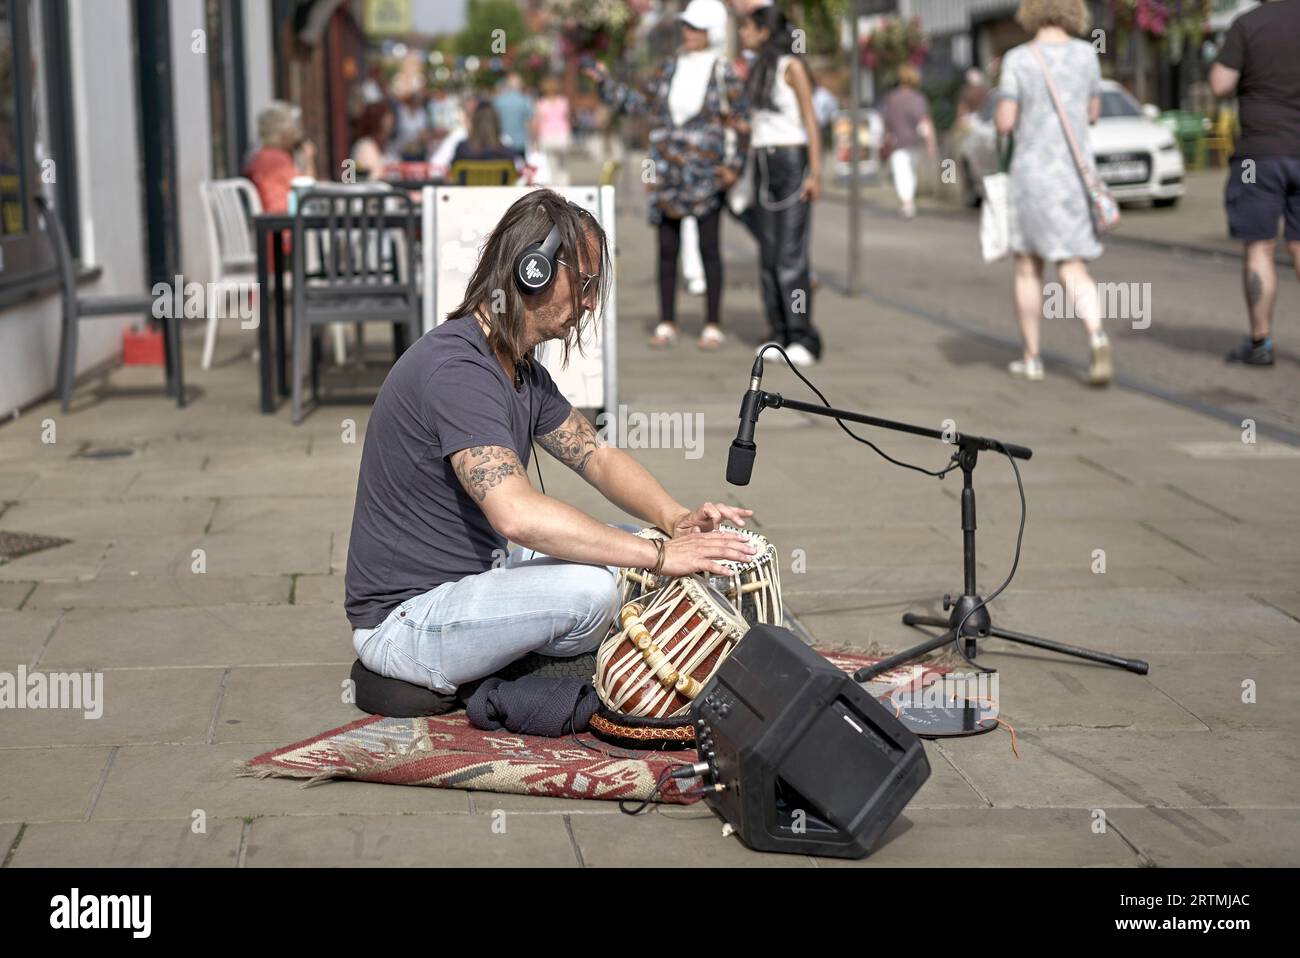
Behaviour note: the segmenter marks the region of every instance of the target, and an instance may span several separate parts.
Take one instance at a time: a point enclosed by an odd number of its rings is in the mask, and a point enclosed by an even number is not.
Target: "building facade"
[[[198,186],[202,180],[237,174],[259,111],[273,94],[272,5],[253,0],[0,0],[0,191],[3,195],[3,232],[0,236],[0,416],[14,415],[54,390],[62,311],[50,245],[33,197],[40,192],[51,201],[69,234],[82,294],[139,294],[176,274],[201,282],[208,280],[208,249]],[[140,316],[82,323],[78,356],[79,374],[120,356],[123,329],[141,322]]]

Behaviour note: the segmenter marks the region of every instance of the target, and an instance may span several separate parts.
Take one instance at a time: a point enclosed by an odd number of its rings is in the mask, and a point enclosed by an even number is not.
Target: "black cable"
[[[1008,587],[1017,571],[1020,559],[1027,512],[1027,504],[1021,476],[1014,458],[1001,441],[991,440],[1010,462],[1017,482],[1021,511],[1015,551],[1011,570],[998,588],[986,598],[982,599],[963,616],[954,632],[954,643],[959,654],[973,669],[993,675],[997,670],[981,666],[968,657],[962,647],[962,631],[966,622],[974,612],[985,607]],[[941,479],[948,473],[960,465],[956,453],[947,467],[937,472],[895,459],[868,440],[855,434],[839,417],[832,417],[849,436],[873,449],[876,453],[890,463]],[[799,371],[780,345],[771,342],[760,349],[760,356],[769,349],[775,349],[780,353],[793,373],[812,390],[827,408],[832,408],[830,403],[817,387]]]
[[[958,466],[955,460],[942,470],[935,471],[893,458],[869,440],[856,434],[839,417],[833,417],[842,430],[855,440],[868,446],[880,456],[890,463],[941,479]],[[760,354],[774,348],[782,355],[790,369],[800,380],[812,390],[827,408],[832,408],[830,403],[817,387],[805,376],[798,369],[785,352],[784,348],[777,344],[771,343],[762,347]]]

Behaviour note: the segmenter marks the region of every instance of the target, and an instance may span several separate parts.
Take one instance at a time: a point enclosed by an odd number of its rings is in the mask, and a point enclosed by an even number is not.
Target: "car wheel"
[[[1180,197],[1170,197],[1168,198],[1157,198],[1152,201],[1155,208],[1170,208],[1174,207],[1178,204]]]

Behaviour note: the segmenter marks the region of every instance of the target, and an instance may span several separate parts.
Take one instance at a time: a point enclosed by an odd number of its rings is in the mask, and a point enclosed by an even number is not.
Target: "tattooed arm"
[[[630,514],[670,532],[691,510],[677,502],[648,471],[624,451],[607,446],[584,416],[575,409],[561,426],[539,438],[539,442],[552,456],[572,469],[616,506]]]
[[[565,503],[540,493],[531,486],[519,458],[513,450],[499,446],[473,446],[453,453],[449,460],[462,487],[483,512],[494,529],[512,542],[558,558],[587,563],[640,567],[654,564],[656,553],[653,544],[610,526]]]

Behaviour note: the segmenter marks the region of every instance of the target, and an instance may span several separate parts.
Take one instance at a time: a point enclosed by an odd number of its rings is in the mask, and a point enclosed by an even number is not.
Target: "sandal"
[[[655,328],[654,332],[649,342],[652,347],[667,347],[675,344],[678,337],[678,333],[675,324],[666,322],[660,322]]]
[[[715,350],[721,346],[725,340],[725,335],[716,324],[709,324],[704,326],[698,341],[697,345],[700,349],[707,350]]]

